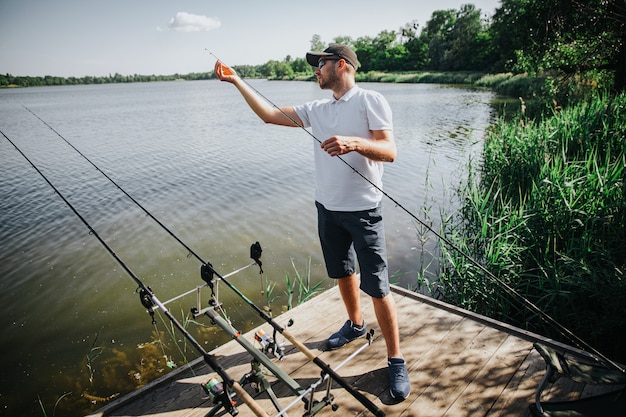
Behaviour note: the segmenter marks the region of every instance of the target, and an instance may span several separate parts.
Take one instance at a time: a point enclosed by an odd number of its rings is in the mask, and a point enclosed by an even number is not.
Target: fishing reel
[[[153,326],[156,322],[154,310],[155,304],[152,298],[153,297],[151,287],[139,287],[139,294],[140,300],[142,304],[146,309],[146,311],[150,314]]]
[[[266,333],[262,328],[256,331],[254,338],[257,343],[258,342],[261,348],[260,350],[264,353],[269,357],[272,356],[281,361],[285,359],[284,351],[285,351],[284,343],[279,343],[277,340],[278,331],[275,328],[273,332],[273,337]],[[294,323],[293,319],[290,319],[285,327],[291,327]]]
[[[283,344],[280,344],[275,341],[275,338],[273,338],[263,330],[259,329],[254,335],[255,341],[259,343],[262,352],[269,356],[273,356],[281,362],[284,358],[284,351],[285,349]]]
[[[216,415],[222,407],[233,416],[239,415],[236,407],[236,403],[231,399],[234,397],[234,393],[230,393],[221,381],[216,378],[213,378],[201,386],[211,401],[216,406],[204,417],[208,417]]]

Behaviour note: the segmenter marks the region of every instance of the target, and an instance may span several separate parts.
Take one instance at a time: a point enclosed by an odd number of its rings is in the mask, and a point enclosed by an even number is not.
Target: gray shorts
[[[361,277],[360,288],[371,297],[382,298],[390,293],[385,238],[382,217],[382,207],[362,211],[350,212],[329,211],[316,201],[318,216],[318,232],[328,275],[332,278],[340,278],[349,276],[356,272],[357,260],[359,265]]]

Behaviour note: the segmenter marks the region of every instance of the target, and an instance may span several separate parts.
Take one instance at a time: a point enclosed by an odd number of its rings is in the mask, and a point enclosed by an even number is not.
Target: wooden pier
[[[412,390],[408,399],[396,403],[389,394],[385,344],[376,322],[370,300],[364,296],[362,302],[368,327],[375,330],[373,343],[336,372],[384,411],[387,416],[426,417],[452,416],[456,417],[479,416],[529,416],[529,406],[534,400],[534,393],[545,371],[545,363],[531,344],[537,340],[563,349],[564,346],[542,337],[394,286],[393,291],[398,308],[403,353],[409,368]],[[95,412],[91,416],[123,416],[204,417],[213,406],[200,386],[215,373],[199,358],[188,366],[174,371],[138,390],[114,401]],[[295,324],[288,330],[331,367],[335,367],[353,352],[363,346],[365,339],[358,339],[340,350],[324,352],[325,339],[342,325],[347,317],[337,288],[333,288],[275,319],[282,324],[293,318]],[[320,378],[320,369],[289,344],[286,348],[286,359],[277,364],[304,388]],[[251,356],[234,340],[212,351],[232,378],[238,379],[250,370]],[[336,412],[327,406],[317,416],[372,416],[359,402],[335,383],[332,390],[338,408]],[[600,393],[600,388],[571,383],[562,377],[553,387],[545,391],[542,398],[574,399]],[[273,390],[284,408],[296,398],[284,385],[270,376]],[[277,412],[266,392],[258,395],[249,387],[245,387],[271,417]],[[270,325],[264,324],[242,336],[253,342],[256,329],[260,328],[271,334]],[[287,412],[289,416],[303,416],[304,410],[302,402]],[[254,416],[244,403],[237,406],[241,417]],[[316,398],[320,400],[325,392],[318,392]],[[222,410],[218,415],[230,415]]]

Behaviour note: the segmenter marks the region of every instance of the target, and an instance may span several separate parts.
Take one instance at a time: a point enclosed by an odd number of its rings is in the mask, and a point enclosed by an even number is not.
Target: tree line
[[[131,75],[123,75],[116,72],[114,75],[102,76],[69,77],[51,76],[14,76],[10,74],[0,74],[0,86],[6,87],[11,86],[29,87],[38,86],[78,85],[87,84],[131,83],[138,82],[172,81],[181,80],[193,80],[210,79],[210,73],[197,73],[165,75],[141,75],[137,74]]]
[[[345,36],[335,37],[332,42],[346,43],[354,48],[362,65],[359,71],[406,72],[433,71],[478,71],[488,73],[514,72],[534,74],[548,72],[570,76],[587,72],[604,73],[610,79],[609,86],[621,92],[626,88],[626,0],[501,0],[500,5],[492,16],[485,15],[472,4],[466,4],[457,9],[436,10],[422,27],[417,21],[410,21],[397,30],[385,30],[374,36],[366,36],[355,39]],[[118,74],[101,77],[92,76],[66,78],[49,76],[41,77],[27,77],[0,75],[0,86],[15,85],[23,86],[113,83],[209,79],[213,77],[212,72],[165,75],[125,75]],[[292,79],[313,74],[313,70],[302,57],[294,58],[287,56],[283,61],[269,61],[261,65],[234,66],[241,76],[250,77]],[[312,35],[311,50],[322,50],[327,46],[318,35]]]

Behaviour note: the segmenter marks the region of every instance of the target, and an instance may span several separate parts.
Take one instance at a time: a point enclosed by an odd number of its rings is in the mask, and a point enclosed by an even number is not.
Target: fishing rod
[[[455,251],[486,275],[490,279],[498,284],[510,296],[554,326],[561,334],[576,344],[579,348],[586,349],[620,372],[626,374],[626,368],[613,361],[576,335],[571,331],[537,306],[532,302],[520,294],[512,287],[499,278],[457,245],[452,242],[447,238],[443,236],[427,223],[418,217],[397,200],[385,191],[339,155],[336,155],[338,159],[355,173],[378,191],[403,211],[433,234],[450,248]],[[320,144],[324,143],[310,131],[306,129],[304,125],[293,118],[280,107],[244,79],[240,77],[241,81],[245,84],[260,97],[275,108],[291,122],[295,127],[299,127],[313,139]],[[221,64],[222,62],[214,53],[205,48],[205,50],[211,55]],[[228,70],[232,71],[231,67],[226,66]]]
[[[201,262],[201,278],[214,290],[212,283],[216,277],[229,288],[247,304],[266,322],[279,333],[310,360],[317,365],[320,369],[377,417],[384,417],[385,413],[368,398],[352,386],[344,379],[329,365],[324,362],[312,351],[302,343],[297,340],[294,335],[278,323],[261,308],[253,302],[224,276],[220,275],[214,268],[210,262],[204,260],[143,206],[126,192],[123,188],[107,175],[94,163],[47,123],[27,107],[23,105],[23,107],[36,117],[56,134],[100,172],[121,191],[135,204],[174,238],[186,249]],[[257,241],[251,248],[250,256],[259,267],[262,274],[262,263],[260,259],[262,250]]]
[[[170,312],[157,297],[150,287],[145,284],[116,253],[113,249],[97,232],[81,214],[50,180],[4,132],[0,132],[49,185],[89,230],[90,234],[96,238],[138,286],[141,304],[149,311],[154,323],[154,314],[153,307],[156,305],[170,321],[186,338],[202,356],[207,365],[217,373],[226,385],[222,390],[216,392],[216,397],[214,401],[223,407],[233,416],[238,414],[229,389],[230,387],[258,417],[268,417],[266,412],[256,402],[241,386],[237,381],[233,380],[219,363],[216,357],[205,350],[202,346]]]

